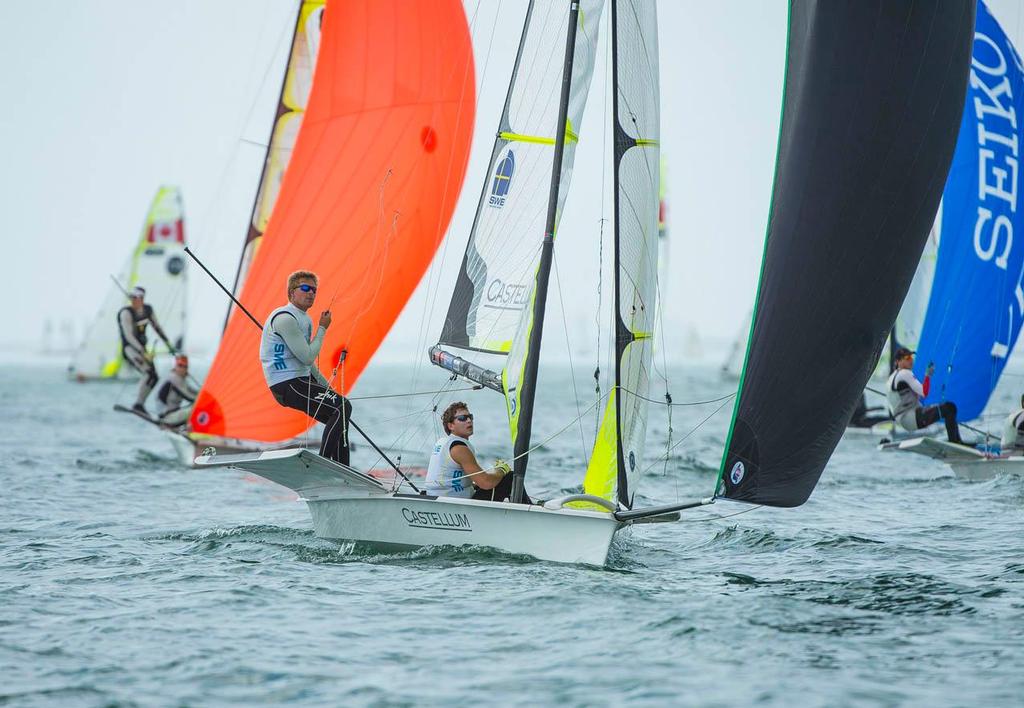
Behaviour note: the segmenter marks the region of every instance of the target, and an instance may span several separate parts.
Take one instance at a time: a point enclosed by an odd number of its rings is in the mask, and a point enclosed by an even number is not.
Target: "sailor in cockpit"
[[[445,434],[435,443],[426,474],[425,490],[427,494],[484,500],[503,501],[511,496],[512,483],[511,469],[505,461],[497,460],[492,468],[483,469],[477,460],[475,450],[469,440],[474,432],[474,417],[465,402],[454,402],[446,408],[441,417],[442,424]],[[531,503],[529,497],[524,493],[523,503]]]

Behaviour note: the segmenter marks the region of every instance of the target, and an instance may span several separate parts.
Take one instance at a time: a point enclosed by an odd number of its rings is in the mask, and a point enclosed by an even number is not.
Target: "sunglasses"
[[[306,293],[311,292],[315,294],[317,292],[317,288],[318,287],[306,284],[301,284],[295,288],[299,290]]]
[[[460,415],[454,417],[454,421],[462,422],[473,421],[474,417],[473,414],[466,414]]]

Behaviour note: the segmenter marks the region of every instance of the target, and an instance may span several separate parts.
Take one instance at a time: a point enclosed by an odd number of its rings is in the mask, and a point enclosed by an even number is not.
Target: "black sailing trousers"
[[[311,377],[299,377],[273,385],[270,389],[275,398],[281,405],[301,411],[325,425],[320,451],[321,455],[345,465],[349,465],[348,426],[352,409],[351,403],[339,394],[327,388]]]
[[[956,405],[949,400],[943,403],[916,409],[916,419],[919,429],[927,427],[942,418],[945,424],[948,442],[962,444],[956,417],[957,412]]]

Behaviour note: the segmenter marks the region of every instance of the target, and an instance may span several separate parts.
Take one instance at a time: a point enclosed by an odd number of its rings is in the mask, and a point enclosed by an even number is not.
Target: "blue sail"
[[[956,403],[961,421],[981,415],[1015,345],[1024,317],[1024,218],[1019,199],[1019,169],[1024,103],[1024,68],[1017,51],[983,2],[978,2],[970,79],[957,145],[940,206],[938,259],[914,368],[915,375],[922,380],[929,362],[936,366],[925,405],[949,400]]]

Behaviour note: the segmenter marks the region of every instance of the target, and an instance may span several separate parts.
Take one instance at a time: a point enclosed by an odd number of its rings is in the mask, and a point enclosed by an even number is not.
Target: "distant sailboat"
[[[981,416],[1015,346],[1024,320],[1024,244],[1014,237],[1024,231],[1024,217],[1019,208],[1017,177],[1022,131],[1019,118],[1024,110],[1024,64],[1009,38],[984,3],[978,2],[970,80],[959,137],[936,225],[941,233],[932,283],[918,342],[909,345],[918,350],[914,373],[921,380],[929,363],[935,363],[929,394],[922,402],[926,405],[950,400],[957,405],[959,420],[970,420]],[[1015,463],[990,460],[986,453],[954,448],[942,441],[902,441],[897,448],[948,461],[956,473],[969,478],[990,476],[997,469],[1024,469],[1024,458]]]
[[[68,377],[79,382],[134,377],[134,370],[123,366],[120,331],[116,319],[118,311],[129,304],[124,290],[141,284],[146,290],[146,303],[152,305],[159,322],[171,340],[181,347],[186,323],[187,277],[183,203],[178,187],[164,186],[159,189],[150,207],[139,239],[125,265],[117,274],[115,283],[111,283],[100,310],[74,355],[68,369]]]
[[[783,115],[765,255],[737,403],[713,499],[636,509],[632,506],[642,473],[657,254],[658,136],[657,22],[652,2],[611,0],[615,199],[614,386],[608,395],[596,444],[583,478],[584,493],[533,505],[436,497],[387,489],[369,476],[306,451],[279,451],[224,461],[294,489],[308,502],[317,536],[399,549],[434,544],[483,545],[554,561],[604,564],[615,531],[636,522],[678,519],[677,512],[722,498],[774,506],[797,506],[808,498],[833,450],[890,329],[924,243],[954,146],[969,62],[973,7],[970,3],[865,2],[845,4],[796,0],[792,4]],[[515,451],[515,497],[521,492],[528,459],[547,282],[560,207],[567,188],[594,56],[601,2],[531,3],[487,179],[441,337],[441,345],[503,358],[500,374],[436,346],[431,351],[432,362],[496,390],[505,397]],[[884,248],[892,256],[885,264],[887,288],[859,294],[866,275],[877,272],[876,254]],[[516,98],[527,94],[559,109],[521,116]],[[565,62],[554,65],[533,48],[564,45]],[[536,195],[546,177],[551,187],[545,200]],[[513,222],[504,210],[514,205],[522,220]]]
[[[337,366],[334,387],[346,394],[356,382],[423,275],[446,231],[464,179],[474,122],[475,93],[471,42],[462,5],[452,0],[416,3],[381,1],[331,4],[324,12],[316,68],[307,106],[270,218],[240,285],[239,300],[260,319],[284,301],[287,274],[303,268],[317,271],[323,288],[318,304],[332,310],[334,320],[323,345],[320,368],[329,376]],[[279,445],[307,431],[311,423],[307,415],[278,405],[265,385],[257,353],[260,333],[243,313],[231,312],[221,344],[190,417],[190,454],[225,441],[251,449]]]

